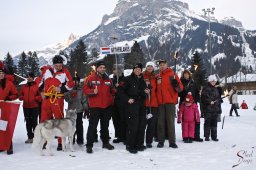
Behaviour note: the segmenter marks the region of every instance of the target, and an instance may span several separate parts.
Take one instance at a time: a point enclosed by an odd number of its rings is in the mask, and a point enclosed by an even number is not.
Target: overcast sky
[[[118,0],[0,0],[0,59],[4,57],[8,51],[14,56],[24,50],[37,50],[47,45],[63,41],[67,38],[70,33],[73,33],[79,35],[84,35],[90,32],[99,25],[104,14],[111,14],[113,11]],[[233,16],[237,19],[243,22],[244,28],[249,29],[256,30],[256,22],[253,13],[256,6],[256,0],[182,0],[189,3],[190,9],[197,12],[201,12],[203,8],[214,7],[216,8],[214,16],[218,19],[222,19],[226,16]]]

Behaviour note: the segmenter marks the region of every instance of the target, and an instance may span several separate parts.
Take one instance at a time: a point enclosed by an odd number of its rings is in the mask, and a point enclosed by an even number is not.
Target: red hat
[[[185,102],[192,103],[194,102],[194,100],[191,92],[188,92],[188,93],[185,98]]]

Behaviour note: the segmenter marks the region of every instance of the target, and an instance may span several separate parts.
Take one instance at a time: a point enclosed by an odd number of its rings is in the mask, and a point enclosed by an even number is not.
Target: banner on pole
[[[100,53],[103,54],[116,54],[127,53],[131,53],[131,47],[127,45],[128,46],[124,46],[108,47],[101,47],[100,49]]]
[[[19,103],[11,102],[0,102],[0,150],[8,150],[11,144],[16,123],[18,113],[20,104]]]

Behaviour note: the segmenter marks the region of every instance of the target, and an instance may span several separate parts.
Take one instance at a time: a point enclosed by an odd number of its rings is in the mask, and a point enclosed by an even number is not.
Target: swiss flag
[[[16,123],[18,113],[19,109],[20,103],[10,102],[0,101],[0,150],[8,150],[11,144],[12,139]]]

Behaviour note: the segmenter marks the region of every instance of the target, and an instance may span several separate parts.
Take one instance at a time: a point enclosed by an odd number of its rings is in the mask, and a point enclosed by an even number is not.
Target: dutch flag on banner
[[[101,47],[100,50],[101,54],[110,54],[110,48],[108,47]]]

